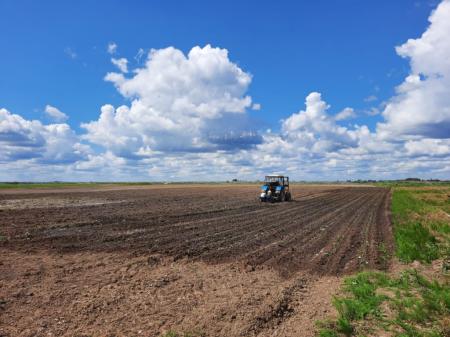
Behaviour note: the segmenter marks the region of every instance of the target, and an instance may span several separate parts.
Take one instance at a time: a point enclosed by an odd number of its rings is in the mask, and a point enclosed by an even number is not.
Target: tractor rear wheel
[[[286,195],[286,199],[285,197],[286,201],[291,201],[291,194],[289,191]]]

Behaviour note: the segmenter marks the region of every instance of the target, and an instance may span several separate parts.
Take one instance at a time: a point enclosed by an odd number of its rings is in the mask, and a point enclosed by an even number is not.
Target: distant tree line
[[[375,180],[371,179],[365,180],[360,179],[354,180],[348,180],[345,182],[352,183],[373,183],[392,182],[400,182],[398,183],[405,182],[425,182],[423,183],[432,182],[450,182],[450,180],[432,179],[423,179],[412,177],[408,177],[410,178],[391,180]]]

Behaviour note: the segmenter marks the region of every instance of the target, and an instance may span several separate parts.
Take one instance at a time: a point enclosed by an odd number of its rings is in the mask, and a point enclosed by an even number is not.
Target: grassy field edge
[[[392,194],[391,208],[396,260],[404,266],[402,271],[381,272],[377,271],[363,271],[344,279],[341,291],[332,301],[337,313],[337,318],[318,323],[318,337],[362,336],[429,337],[450,336],[450,289],[449,285],[450,209],[450,184],[430,185],[402,184],[390,186]],[[428,266],[436,261],[440,268],[429,268],[431,272],[424,276],[414,267],[420,265]]]

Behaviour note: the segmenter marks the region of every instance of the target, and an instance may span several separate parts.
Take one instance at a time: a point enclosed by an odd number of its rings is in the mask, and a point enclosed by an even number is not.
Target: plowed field
[[[261,203],[257,200],[258,186],[211,186],[136,187],[104,189],[36,190],[0,192],[0,318],[0,335],[11,336],[58,335],[116,335],[157,336],[169,329],[198,331],[208,336],[266,336],[278,329],[284,337],[302,330],[306,336],[314,330],[304,320],[315,320],[328,311],[329,296],[323,302],[324,312],[314,313],[314,308],[298,310],[306,305],[301,302],[329,280],[322,293],[332,290],[339,275],[365,268],[385,268],[392,242],[388,208],[389,190],[372,187],[315,186],[293,186],[294,201],[282,203]],[[310,298],[308,303],[317,303],[317,299]]]

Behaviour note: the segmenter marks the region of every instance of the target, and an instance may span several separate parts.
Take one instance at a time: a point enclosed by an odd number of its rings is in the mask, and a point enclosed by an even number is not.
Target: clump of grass
[[[321,329],[318,336],[321,337],[338,337],[338,335],[336,331],[332,329],[326,328],[322,328],[324,329]]]
[[[429,281],[415,270],[407,270],[397,278],[391,278],[386,273],[378,272],[361,272],[354,276],[344,279],[343,295],[335,297],[333,303],[338,313],[338,318],[334,321],[322,323],[318,336],[325,337],[352,336],[360,336],[380,329],[390,331],[392,336],[403,337],[419,337],[444,336],[444,327],[441,323],[450,312],[450,288],[445,284],[441,284],[436,281]]]
[[[354,328],[351,322],[365,319],[366,317],[370,315],[378,317],[380,312],[379,309],[380,304],[385,300],[385,296],[377,294],[376,291],[380,284],[383,284],[387,282],[385,275],[386,274],[374,272],[361,272],[355,276],[345,279],[343,288],[344,292],[351,296],[337,297],[334,298],[333,303],[339,314],[339,316],[336,322],[336,331],[345,335],[348,336],[352,335]]]

